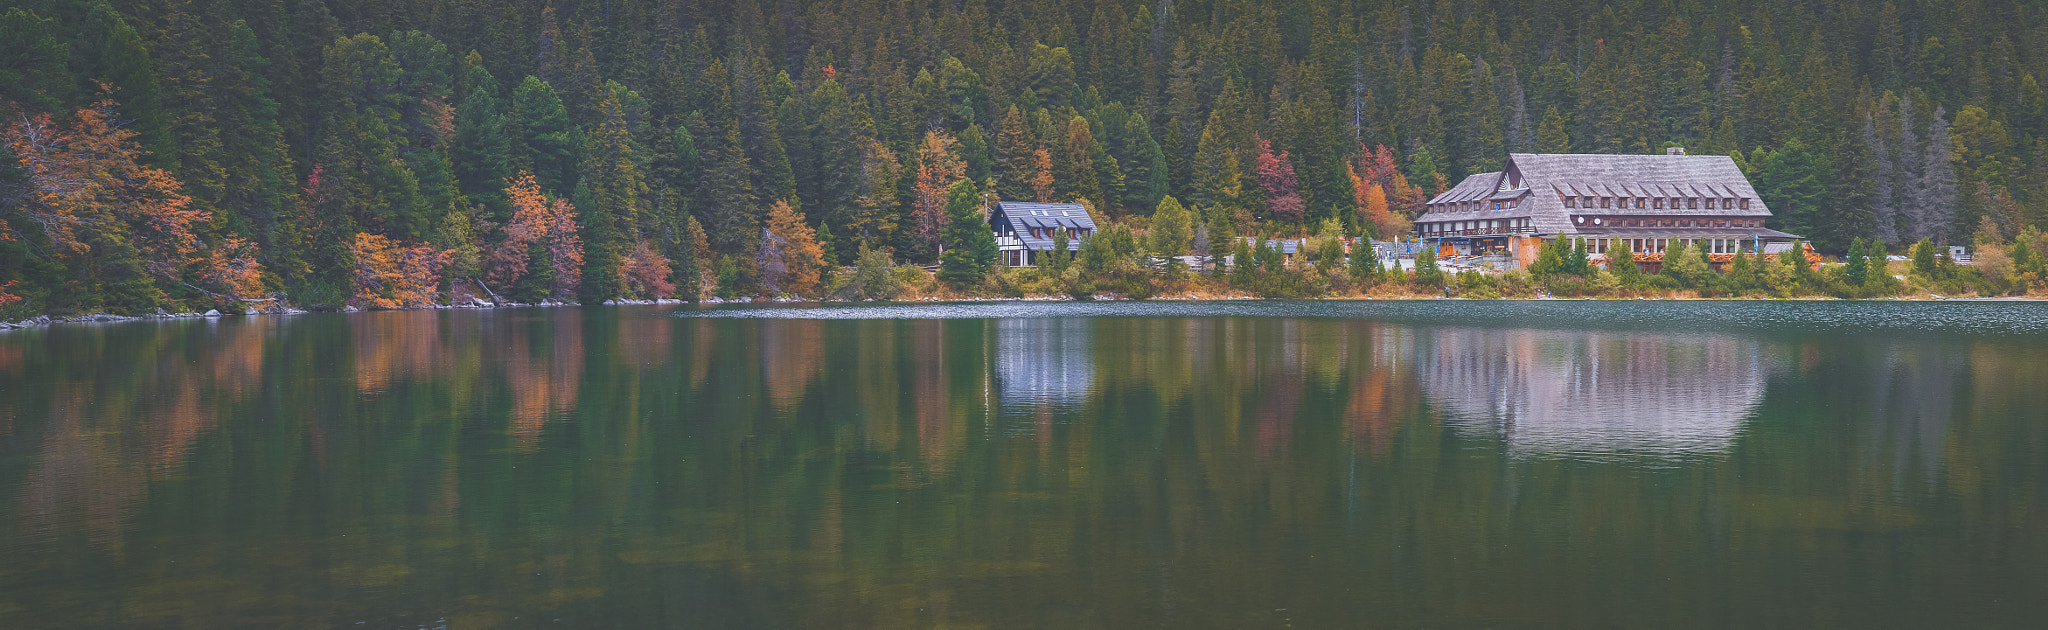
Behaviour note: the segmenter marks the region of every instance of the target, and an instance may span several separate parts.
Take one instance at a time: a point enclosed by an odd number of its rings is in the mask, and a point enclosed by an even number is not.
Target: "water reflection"
[[[2048,586],[2048,449],[2046,344],[2032,338],[1815,336],[1807,326],[1774,333],[1528,328],[1509,317],[1490,327],[1357,318],[1341,305],[1279,317],[1126,316],[916,319],[676,318],[659,308],[354,314],[52,329],[0,337],[0,628],[90,625],[517,625],[536,616],[598,626],[1033,627],[1445,625],[1929,625],[1960,619],[1996,626],[2046,613],[2031,595]]]
[[[1079,405],[1094,388],[1092,321],[1068,317],[995,320],[995,363],[1000,405],[1004,410],[1031,413],[1052,409],[1069,410]]]
[[[1731,448],[1746,421],[1761,403],[1781,351],[1753,338],[1707,335],[1445,328],[1432,331],[1420,380],[1426,396],[1461,430],[1497,436],[1516,454],[1598,455],[1604,453],[1641,453],[1676,455],[1722,453]]]

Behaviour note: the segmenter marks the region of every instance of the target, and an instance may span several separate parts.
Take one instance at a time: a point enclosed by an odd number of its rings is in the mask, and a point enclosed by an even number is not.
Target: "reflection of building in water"
[[[1768,373],[1763,343],[1734,337],[1526,330],[1442,329],[1429,334],[1421,369],[1423,393],[1445,413],[1448,423],[1463,430],[1497,432],[1513,453],[1649,452],[1675,454],[1717,452],[1728,450],[1744,421],[1762,401]]]
[[[1874,367],[1868,377],[1870,409],[1868,464],[1891,469],[1902,483],[1911,472],[1918,472],[1924,481],[1932,481],[1939,469],[1958,389],[1965,386],[1964,375],[1971,365],[1970,358],[1954,347],[1927,343],[1902,342],[1883,348],[1881,353],[1866,363]]]
[[[1028,413],[1044,407],[1067,408],[1078,406],[1092,389],[1091,320],[1080,318],[1044,318],[1040,319],[1005,319],[996,321],[996,345],[994,357],[1000,413]]]

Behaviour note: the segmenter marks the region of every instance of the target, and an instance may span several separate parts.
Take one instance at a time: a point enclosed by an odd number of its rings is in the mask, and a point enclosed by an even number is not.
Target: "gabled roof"
[[[1576,233],[1578,228],[1569,221],[1572,214],[1757,216],[1766,217],[1772,215],[1730,156],[1707,155],[1510,154],[1505,167],[1519,172],[1528,191],[1496,191],[1502,172],[1469,175],[1458,186],[1430,200],[1433,208],[1417,221],[1527,218],[1538,234]],[[1565,208],[1561,199],[1565,197],[1696,197],[1749,199],[1749,208],[1711,209],[1671,208]],[[1516,207],[1493,210],[1491,202],[1469,209],[1449,204],[1464,202],[1512,199],[1526,193]]]
[[[999,201],[989,220],[991,224],[1001,221],[1007,221],[1018,238],[1031,250],[1050,250],[1053,244],[1052,238],[1031,235],[1031,228],[1050,228],[1061,227],[1073,230],[1085,230],[1092,233],[1097,227],[1085,207],[1077,204],[1023,202],[1015,201]],[[1078,249],[1078,238],[1070,238],[1069,250]]]

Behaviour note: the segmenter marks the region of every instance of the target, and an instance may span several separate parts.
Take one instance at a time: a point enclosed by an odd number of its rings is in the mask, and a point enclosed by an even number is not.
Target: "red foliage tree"
[[[1417,188],[1399,171],[1392,150],[1382,144],[1371,148],[1361,147],[1359,159],[1360,165],[1360,177],[1367,183],[1377,183],[1386,195],[1389,208],[1390,218],[1405,221],[1414,217],[1417,210],[1425,200],[1424,191]],[[1383,232],[1382,236],[1391,236]]]
[[[550,293],[559,298],[573,295],[579,285],[584,253],[576,223],[574,207],[565,199],[550,199],[542,193],[532,174],[522,171],[507,181],[506,191],[514,211],[513,219],[503,229],[504,239],[485,251],[486,276],[493,284],[508,285],[527,275],[531,245],[543,246],[547,260],[543,261],[554,269],[555,277]]]
[[[658,299],[665,299],[675,294],[676,286],[667,278],[671,273],[670,262],[655,249],[650,242],[643,240],[638,242],[633,250],[622,260],[619,272],[630,296]]]
[[[1305,202],[1298,193],[1298,179],[1287,152],[1276,155],[1272,152],[1270,142],[1259,136],[1256,140],[1258,149],[1256,169],[1260,183],[1267,193],[1267,208],[1272,218],[1298,224],[1305,219]]]

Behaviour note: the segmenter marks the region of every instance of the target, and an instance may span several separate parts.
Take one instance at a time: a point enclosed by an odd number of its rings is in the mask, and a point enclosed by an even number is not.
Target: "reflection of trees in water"
[[[1945,438],[1949,432],[1950,419],[1955,410],[1957,388],[1966,384],[1963,380],[1970,370],[1970,358],[1965,348],[1950,344],[1899,342],[1885,345],[1870,359],[1866,395],[1870,405],[1866,457],[1866,464],[1880,464],[1894,473],[1894,486],[1903,490],[1906,475],[1917,469],[1924,481],[1932,481],[1940,466]]]
[[[1636,333],[1448,328],[1425,332],[1426,357],[1419,367],[1423,391],[1446,415],[1447,421],[1463,430],[1499,435],[1513,452],[1524,453],[1644,452],[1674,454],[1725,452],[1760,403],[1777,353],[1757,340],[1738,337]]]
[[[547,421],[575,407],[582,380],[585,361],[584,340],[580,327],[581,313],[571,308],[549,314],[552,325],[516,328],[507,335],[509,343],[491,362],[502,366],[505,383],[502,390],[510,397],[510,432],[514,448],[522,452],[533,452],[541,446],[542,433]],[[417,325],[417,320],[403,320]]]
[[[1752,563],[1795,528],[1805,550],[1866,522],[1917,523],[1926,502],[1862,500],[1844,485],[1882,498],[1903,462],[1949,459],[1943,479],[1973,512],[2027,524],[2048,427],[2012,429],[2011,416],[2048,405],[2048,366],[2007,346],[1822,341],[1790,349],[1743,337],[1418,328],[1361,321],[1240,318],[891,321],[593,319],[592,311],[552,309],[479,314],[389,313],[383,322],[198,325],[54,349],[0,337],[21,359],[14,377],[52,386],[0,389],[13,433],[0,432],[1,478],[0,625],[8,625],[6,585],[32,584],[15,601],[32,601],[53,588],[23,577],[128,570],[104,626],[221,618],[258,624],[287,600],[317,619],[376,619],[371,605],[488,615],[546,611],[625,626],[665,613],[680,626],[726,614],[779,626],[1202,625],[1213,614],[1287,601],[1303,625],[1340,625],[1360,610],[1467,609],[1480,619],[1543,619],[1574,570],[1644,567],[1708,594],[1772,578],[1759,572],[1694,575],[1673,551],[1704,540],[1730,541],[1715,553]],[[1552,458],[1510,458],[1478,434],[1503,437],[1510,453],[1600,449],[1734,452],[1740,456],[1682,460],[1640,479]],[[1804,381],[1756,408],[1782,361],[1800,366]],[[2030,551],[2027,527],[1978,529]],[[59,555],[60,541],[102,556]],[[1853,389],[1856,407],[1823,398]],[[1695,601],[1654,590],[1649,602]],[[1924,558],[1888,557],[1924,569]]]

